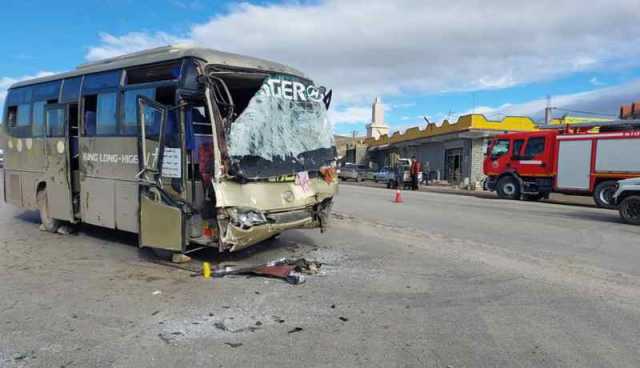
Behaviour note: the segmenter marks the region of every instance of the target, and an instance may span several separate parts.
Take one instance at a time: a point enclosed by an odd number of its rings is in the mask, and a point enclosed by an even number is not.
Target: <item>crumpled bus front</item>
[[[228,159],[228,177],[215,183],[216,202],[222,249],[237,250],[271,237],[285,230],[297,228],[325,227],[333,198],[337,190],[337,180],[329,172],[335,169],[335,145],[332,126],[327,115],[328,100],[325,88],[315,86],[311,81],[290,75],[274,74],[263,79],[260,86],[246,104],[239,104],[247,91],[234,86],[245,84],[236,81],[227,81],[234,100],[242,107],[238,115],[225,130],[225,155]]]
[[[223,182],[216,186],[217,203],[219,207],[218,221],[220,228],[221,241],[223,248],[232,251],[236,251],[270,238],[286,230],[301,228],[326,228],[334,198],[338,188],[336,179],[329,180],[320,177],[310,179],[306,186],[294,182],[251,183],[241,184],[229,181]]]

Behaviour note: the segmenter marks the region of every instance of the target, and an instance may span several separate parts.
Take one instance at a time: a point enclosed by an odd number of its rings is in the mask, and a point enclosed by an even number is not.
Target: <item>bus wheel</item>
[[[510,176],[506,176],[498,181],[496,190],[497,190],[498,197],[505,199],[510,199],[515,200],[520,198],[520,187],[518,182],[514,178]]]
[[[603,208],[612,209],[616,208],[613,202],[613,194],[615,193],[617,186],[617,181],[610,180],[608,181],[604,181],[596,185],[593,195],[594,200],[597,206]]]
[[[56,232],[60,226],[61,222],[58,220],[50,217],[48,209],[48,205],[47,194],[46,189],[43,189],[39,191],[38,190],[36,198],[43,230],[54,233]]]
[[[622,200],[619,207],[619,212],[622,219],[626,222],[630,224],[636,225],[640,225],[640,196],[636,195],[631,195]]]

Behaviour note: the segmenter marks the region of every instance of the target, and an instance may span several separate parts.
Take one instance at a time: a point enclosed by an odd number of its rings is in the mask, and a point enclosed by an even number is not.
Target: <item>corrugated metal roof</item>
[[[142,51],[80,65],[73,71],[15,83],[9,88],[13,88],[66,78],[111,70],[180,59],[186,57],[194,57],[202,60],[209,64],[237,68],[288,74],[304,78],[307,78],[302,72],[285,65],[261,59],[210,49],[179,45],[166,46]]]

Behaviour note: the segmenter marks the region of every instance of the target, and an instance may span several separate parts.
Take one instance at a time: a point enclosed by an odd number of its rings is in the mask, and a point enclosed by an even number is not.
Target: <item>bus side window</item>
[[[97,99],[96,124],[96,134],[104,136],[107,135],[115,135],[116,131],[117,117],[116,113],[117,109],[116,105],[117,95],[115,92],[98,94]]]
[[[37,101],[39,102],[34,102],[33,107],[33,115],[32,136],[35,137],[43,137],[45,132],[44,113],[45,101]]]
[[[155,101],[155,88],[145,88],[143,89],[137,89],[127,90],[124,92],[123,103],[123,107],[124,115],[122,123],[121,121],[120,135],[127,136],[135,136],[138,134],[137,111],[137,96],[145,96]]]
[[[48,130],[47,136],[51,137],[65,137],[64,114],[64,108],[57,108],[53,109],[46,110],[45,117],[46,123]]]
[[[22,127],[29,126],[31,123],[31,105],[29,104],[22,104],[17,106],[17,127]]]
[[[7,127],[10,128],[15,128],[17,124],[17,111],[18,107],[16,106],[10,106],[8,107],[7,118]]]
[[[84,111],[83,115],[84,119],[84,136],[96,136],[96,123],[97,95],[93,95],[91,96],[84,96]]]
[[[85,136],[109,136],[116,135],[116,128],[117,124],[116,113],[116,105],[117,95],[114,91],[109,93],[103,93],[96,95],[91,95],[85,96],[84,120],[85,132]]]

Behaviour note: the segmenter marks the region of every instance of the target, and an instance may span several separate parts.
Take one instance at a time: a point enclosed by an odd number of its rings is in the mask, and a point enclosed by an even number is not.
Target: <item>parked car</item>
[[[342,180],[347,181],[345,180],[363,181],[367,179],[367,175],[368,167],[364,165],[357,165],[353,163],[347,163],[341,168],[339,176]]]
[[[400,189],[412,189],[412,179],[410,173],[410,169],[412,160],[408,158],[401,158],[396,161],[396,166],[401,175],[401,178],[396,178],[395,173],[395,169],[392,169],[392,174],[387,182],[387,188]],[[422,182],[423,173],[421,171],[418,175],[418,183]]]
[[[394,179],[394,172],[392,168],[388,166],[383,167],[383,168],[376,172],[374,174],[373,180],[377,183],[379,182],[388,183],[389,181]]]
[[[632,178],[628,179],[617,181],[617,188],[613,196],[613,202],[617,205],[621,218],[627,223],[635,225],[640,225],[640,178]]]

